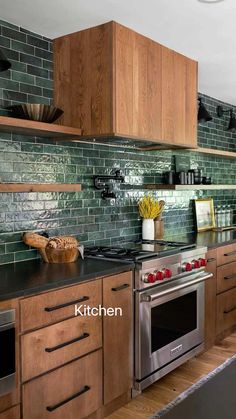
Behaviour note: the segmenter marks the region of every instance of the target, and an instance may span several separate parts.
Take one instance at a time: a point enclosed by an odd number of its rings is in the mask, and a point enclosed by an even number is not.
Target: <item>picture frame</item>
[[[195,199],[195,207],[196,221],[197,231],[199,232],[204,231],[211,230],[216,227],[215,226],[214,202],[212,198],[209,198],[205,199]]]

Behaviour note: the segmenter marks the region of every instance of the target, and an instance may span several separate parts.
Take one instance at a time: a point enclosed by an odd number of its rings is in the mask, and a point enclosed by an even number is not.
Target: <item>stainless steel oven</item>
[[[177,280],[173,283],[168,283],[140,292],[135,293],[136,320],[135,323],[135,375],[136,389],[141,390],[153,382],[203,349],[204,333],[204,292],[205,280],[209,279],[212,275],[202,271],[191,274],[191,278],[185,276]]]
[[[16,385],[15,382],[16,367],[15,366],[15,309],[9,309],[11,310],[0,311],[0,396],[12,392]]]

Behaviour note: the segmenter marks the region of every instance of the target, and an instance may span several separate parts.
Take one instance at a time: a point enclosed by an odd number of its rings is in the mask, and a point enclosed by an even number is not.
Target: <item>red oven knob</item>
[[[145,273],[144,280],[145,282],[150,283],[154,283],[156,280],[156,275],[153,273],[147,273],[146,275]]]
[[[182,265],[182,270],[188,272],[192,270],[192,264],[189,262],[187,262]]]
[[[200,266],[205,267],[207,264],[207,259],[203,258],[199,258]]]
[[[201,267],[201,263],[200,260],[193,260],[192,263],[192,267],[195,269],[197,269]]]
[[[172,276],[172,272],[169,268],[165,268],[167,269],[164,269],[164,274],[165,278],[171,278]]]
[[[162,281],[164,278],[164,272],[162,271],[157,271],[155,272],[156,276],[156,280],[158,281]]]

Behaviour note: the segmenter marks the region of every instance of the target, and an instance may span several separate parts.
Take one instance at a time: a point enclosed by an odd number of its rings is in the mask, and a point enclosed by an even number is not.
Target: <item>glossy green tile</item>
[[[0,255],[0,264],[10,263],[14,261],[14,253],[10,253],[8,254],[4,254]]]

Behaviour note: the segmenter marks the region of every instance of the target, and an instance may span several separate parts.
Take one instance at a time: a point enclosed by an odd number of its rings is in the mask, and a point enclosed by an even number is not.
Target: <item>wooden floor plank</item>
[[[180,393],[184,391],[197,381],[220,365],[227,359],[236,354],[236,332],[215,345],[207,351],[188,361],[143,391],[143,393],[132,400],[126,405],[109,416],[109,419],[147,419],[151,416],[158,410],[162,409],[165,405],[177,397]]]

